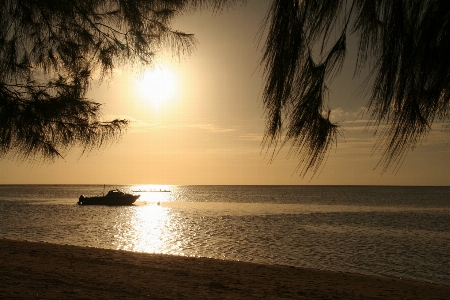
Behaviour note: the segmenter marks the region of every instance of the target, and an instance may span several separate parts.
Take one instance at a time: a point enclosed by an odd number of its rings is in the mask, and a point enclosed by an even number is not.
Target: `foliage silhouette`
[[[176,56],[192,51],[195,41],[193,35],[174,30],[170,27],[171,21],[179,12],[202,8],[220,9],[237,1],[203,0],[85,0],[71,1],[49,0],[1,0],[0,8],[0,158],[10,153],[19,159],[37,159],[52,160],[59,156],[64,156],[73,146],[80,146],[84,152],[99,148],[117,139],[127,127],[128,120],[101,121],[101,104],[86,99],[86,93],[95,75],[102,80],[111,75],[113,68],[126,62],[148,65],[152,64],[155,54],[164,47],[171,49]]]
[[[329,150],[337,140],[340,131],[338,125],[329,121],[330,111],[324,107],[324,95],[330,82],[341,70],[347,51],[346,38],[350,33],[359,36],[358,56],[354,76],[359,76],[362,68],[367,67],[371,70],[367,81],[371,86],[370,98],[367,107],[370,118],[369,126],[379,138],[376,147],[383,149],[380,164],[384,172],[391,167],[399,168],[407,152],[415,147],[428,133],[434,121],[448,121],[450,90],[450,1],[413,0],[383,1],[355,0],[351,1],[343,0],[328,1],[314,0],[273,0],[265,22],[270,27],[262,61],[266,78],[263,100],[267,118],[266,130],[263,145],[268,148],[278,148],[288,143],[293,145],[289,154],[300,158],[298,169],[303,177],[309,170],[315,174]],[[319,48],[320,55],[314,53]]]

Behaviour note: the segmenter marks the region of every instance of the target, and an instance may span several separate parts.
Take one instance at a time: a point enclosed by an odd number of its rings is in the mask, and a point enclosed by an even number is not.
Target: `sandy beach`
[[[201,258],[196,258],[149,254],[43,243],[38,243],[0,239],[0,298],[5,299],[448,299],[450,292],[450,286],[405,280],[338,272],[334,272],[283,266],[263,265],[250,263]]]

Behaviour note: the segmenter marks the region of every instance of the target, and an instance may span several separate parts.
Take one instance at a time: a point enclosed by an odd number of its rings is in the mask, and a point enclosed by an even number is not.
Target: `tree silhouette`
[[[128,120],[101,121],[101,105],[86,98],[86,93],[95,75],[102,79],[111,75],[113,68],[121,64],[132,62],[151,66],[155,54],[166,46],[177,55],[191,51],[195,41],[193,36],[171,29],[170,22],[179,12],[205,7],[218,9],[237,1],[229,0],[176,0],[83,0],[71,1],[49,0],[1,0],[0,5],[0,157],[11,153],[20,159],[34,158],[49,159],[64,155],[75,146],[80,146],[84,152],[99,148],[109,142],[116,140],[127,127]]]
[[[346,55],[348,35],[355,34],[359,39],[355,76],[360,75],[361,69],[366,67],[371,70],[365,83],[371,88],[367,111],[370,116],[369,125],[378,137],[377,147],[382,147],[382,157],[379,163],[385,172],[390,167],[399,168],[408,150],[413,149],[429,131],[434,121],[448,121],[450,92],[450,1],[412,0],[383,1],[379,0],[335,0],[331,1],[311,0],[274,0],[265,21],[270,27],[262,62],[267,77],[263,98],[267,119],[264,146],[276,149],[288,143],[292,145],[289,155],[298,156],[300,173],[303,177],[308,171],[317,172],[328,150],[336,143],[340,127],[330,121],[330,111],[324,107],[324,95],[330,82],[340,72]]]

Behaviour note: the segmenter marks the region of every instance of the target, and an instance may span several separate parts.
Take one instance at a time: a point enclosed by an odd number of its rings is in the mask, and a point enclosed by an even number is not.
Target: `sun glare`
[[[137,91],[140,97],[146,101],[147,103],[152,104],[156,108],[158,108],[165,103],[170,100],[174,98],[177,92],[177,80],[174,71],[165,66],[161,66],[145,71],[143,75],[139,79],[137,86]]]

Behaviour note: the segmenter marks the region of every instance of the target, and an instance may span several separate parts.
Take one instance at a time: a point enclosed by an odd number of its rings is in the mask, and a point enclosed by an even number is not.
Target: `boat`
[[[144,193],[145,192],[172,192],[169,190],[164,190],[161,189],[157,190],[133,190],[132,192]]]
[[[123,205],[132,205],[141,195],[136,195],[128,194],[123,192],[118,189],[110,190],[106,195],[100,196],[88,197],[81,195],[77,204],[82,205],[112,205],[116,206]]]

